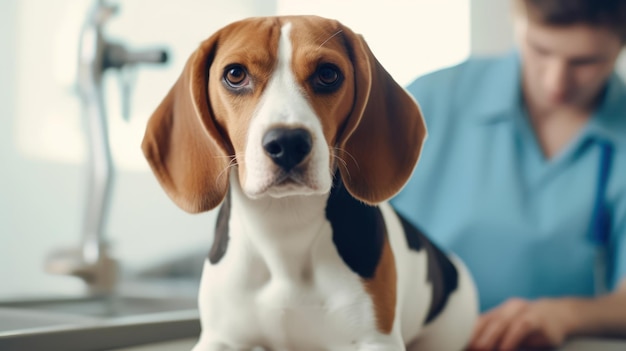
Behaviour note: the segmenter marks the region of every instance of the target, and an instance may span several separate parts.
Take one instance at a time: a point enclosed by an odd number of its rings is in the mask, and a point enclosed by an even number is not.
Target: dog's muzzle
[[[262,139],[262,145],[267,156],[286,173],[289,173],[292,169],[298,165],[310,154],[312,147],[312,136],[308,131],[302,128],[292,128],[273,128],[266,132]]]

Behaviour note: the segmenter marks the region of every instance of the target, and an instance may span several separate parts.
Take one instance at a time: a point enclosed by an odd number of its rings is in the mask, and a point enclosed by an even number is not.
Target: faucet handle
[[[124,46],[118,43],[107,43],[107,48],[105,56],[105,68],[120,68],[127,65],[146,64],[162,64],[168,62],[168,52],[164,49],[133,50],[129,50]]]
[[[151,64],[162,64],[168,62],[168,52],[163,49],[148,49],[150,50],[127,51],[126,56],[126,64],[138,64],[142,63]]]
[[[166,50],[162,49],[135,50],[131,51],[124,46],[118,43],[107,43],[105,54],[104,69],[115,68],[119,70],[122,101],[122,118],[127,121],[130,119],[130,96],[136,75],[136,66],[139,64],[162,64],[168,61],[168,54]]]

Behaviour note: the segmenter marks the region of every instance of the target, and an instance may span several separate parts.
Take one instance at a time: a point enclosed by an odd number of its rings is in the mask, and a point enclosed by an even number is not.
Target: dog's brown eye
[[[336,83],[339,77],[339,75],[337,71],[331,67],[325,66],[327,67],[322,67],[318,72],[318,76],[321,83],[325,85],[332,85]]]
[[[241,66],[232,66],[226,69],[224,75],[224,79],[226,83],[230,86],[234,88],[238,88],[243,86],[248,83],[248,76],[246,70]]]
[[[318,70],[318,78],[320,83],[324,85],[330,86],[334,84],[338,81],[339,77],[339,73],[338,73],[337,69],[329,65],[321,66]]]
[[[339,87],[343,77],[339,69],[335,66],[331,64],[326,64],[319,66],[313,77],[313,83],[314,87],[318,92],[325,93],[329,93],[335,91]]]

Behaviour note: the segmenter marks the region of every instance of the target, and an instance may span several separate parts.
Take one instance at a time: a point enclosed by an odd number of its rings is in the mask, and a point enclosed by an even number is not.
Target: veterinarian
[[[466,262],[476,280],[483,314],[475,329],[472,348],[483,350],[509,350],[524,346],[556,346],[572,335],[626,336],[626,86],[614,71],[617,58],[626,41],[626,0],[514,0],[516,49],[506,56],[494,58],[472,58],[462,64],[421,77],[407,88],[421,105],[429,133],[421,158],[410,182],[392,202],[398,210],[426,232],[442,247],[457,254]]]

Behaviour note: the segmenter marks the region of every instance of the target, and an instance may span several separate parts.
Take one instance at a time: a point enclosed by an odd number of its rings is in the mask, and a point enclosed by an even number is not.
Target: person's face
[[[529,20],[519,19],[516,32],[522,57],[523,84],[525,98],[538,107],[547,109],[564,106],[578,108],[590,108],[612,71],[623,44],[619,37],[608,29],[581,24],[566,26],[552,26]]]

